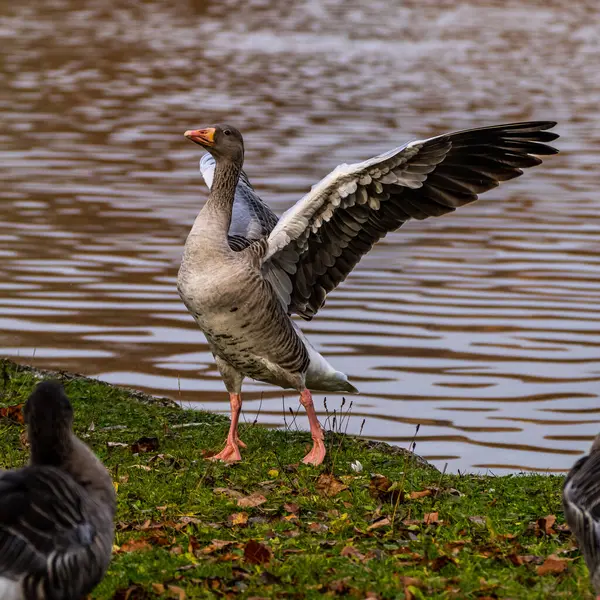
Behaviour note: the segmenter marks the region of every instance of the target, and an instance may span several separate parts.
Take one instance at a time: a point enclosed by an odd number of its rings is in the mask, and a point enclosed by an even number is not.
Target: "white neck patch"
[[[200,160],[199,167],[202,176],[205,182],[209,189],[212,187],[213,180],[216,163],[214,157],[209,153],[205,153]]]

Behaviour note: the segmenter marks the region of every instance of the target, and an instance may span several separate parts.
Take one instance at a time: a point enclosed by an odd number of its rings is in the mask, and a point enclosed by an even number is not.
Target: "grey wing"
[[[523,168],[533,167],[543,162],[535,155],[550,155],[558,151],[544,143],[556,139],[558,135],[547,130],[555,126],[555,122],[527,122],[467,130],[411,142],[361,163],[339,166],[283,215],[269,236],[269,246],[264,259],[263,271],[268,271],[276,265],[279,278],[286,279],[280,285],[280,294],[290,311],[310,320],[324,303],[326,295],[340,284],[377,241],[409,220],[443,215],[476,200],[480,194],[497,186],[500,182],[520,176]]]
[[[236,188],[231,223],[229,231],[231,248],[235,250],[240,250],[248,246],[250,242],[259,239],[268,235],[276,225],[278,219],[274,212],[263,202],[254,189],[244,171],[242,171]],[[213,156],[208,153],[202,156],[200,163],[200,171],[208,187],[211,188],[214,175],[215,163]]]
[[[31,467],[0,473],[0,575],[15,580],[23,580],[25,589],[34,589],[39,586],[48,591],[48,598],[79,598],[91,590],[101,579],[108,565],[112,543],[112,521],[108,512],[105,517],[106,530],[102,532],[90,513],[91,507],[82,488],[71,478],[58,469],[50,467]]]
[[[600,561],[600,452],[596,450],[579,460],[574,466],[568,475],[563,490],[563,504],[566,520],[577,539],[590,573],[594,572]]]

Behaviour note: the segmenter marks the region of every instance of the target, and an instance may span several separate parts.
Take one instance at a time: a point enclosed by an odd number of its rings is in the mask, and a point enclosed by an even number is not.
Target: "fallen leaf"
[[[144,598],[147,598],[147,592],[141,586],[133,585],[128,588],[124,590],[117,590],[111,599],[116,600],[136,600]]]
[[[469,515],[468,520],[474,523],[481,525],[485,525],[486,523],[486,518],[482,516],[470,516]]]
[[[347,486],[330,474],[323,473],[319,477],[316,483],[316,488],[319,493],[324,496],[331,497],[335,496],[339,493],[347,488]]]
[[[429,562],[429,566],[432,571],[436,572],[440,570],[448,564],[456,562],[453,559],[447,556],[439,556]]]
[[[328,530],[328,526],[324,524],[315,522],[311,522],[308,526],[308,530],[312,533],[322,533],[327,531]]]
[[[438,512],[433,512],[429,513],[425,513],[423,520],[423,521],[425,525],[429,525],[434,524],[439,522],[438,516]]]
[[[279,471],[276,469],[270,469],[267,474],[268,474],[269,477],[274,478],[278,477],[279,475]]]
[[[234,513],[228,516],[228,520],[229,524],[235,526],[240,525],[244,525],[248,523],[248,514],[244,512],[240,512],[238,513]]]
[[[541,564],[544,562],[542,557],[533,555],[521,555],[511,554],[506,556],[506,559],[510,561],[513,565],[518,566],[532,563],[537,564]]]
[[[224,488],[218,487],[213,489],[214,494],[220,494],[228,496],[236,499],[240,499],[244,497],[244,496],[241,492],[228,488]]]
[[[119,442],[106,441],[108,442],[106,443],[108,448],[123,447],[127,448],[129,445],[125,443]]]
[[[159,583],[152,583],[152,588],[154,592],[154,593],[159,594],[159,595],[164,593],[165,591],[165,587],[163,584]]]
[[[538,531],[546,535],[551,535],[556,533],[552,528],[556,521],[556,515],[548,515],[538,519],[536,523]]]
[[[296,514],[299,513],[300,509],[299,505],[295,503],[287,503],[285,504],[284,505],[284,509],[290,513]]]
[[[119,548],[119,553],[126,553],[147,550],[151,549],[152,547],[150,543],[144,539],[138,538],[128,540],[122,544]]]
[[[185,526],[189,524],[194,524],[198,525],[203,524],[201,520],[197,518],[189,516],[184,516],[179,519],[179,521],[180,525],[176,525],[175,529],[179,529],[182,527],[180,526]]]
[[[263,495],[255,492],[250,495],[245,497],[239,498],[237,501],[237,505],[244,508],[255,507],[265,503],[268,499]]]
[[[405,586],[413,586],[419,588],[424,587],[424,583],[419,579],[415,577],[407,576],[400,576],[399,579],[400,583]]]
[[[333,581],[326,584],[328,590],[332,592],[336,595],[345,597],[349,594],[352,588],[350,587],[349,583],[353,579],[350,577],[345,577],[344,579]]]
[[[146,465],[136,464],[134,465],[130,465],[130,467],[139,469],[150,472],[152,470],[151,467],[150,467]]]
[[[210,554],[226,547],[235,543],[235,542],[227,540],[223,540],[213,539],[211,544],[200,551],[204,554]]]
[[[384,517],[376,521],[367,527],[367,531],[369,531],[382,527],[386,526],[391,524],[391,520],[387,517]]]
[[[146,436],[140,438],[135,442],[131,446],[131,450],[133,454],[145,453],[157,450],[159,445],[159,441],[157,437],[144,437]]]
[[[402,498],[402,493],[388,477],[380,474],[372,474],[369,485],[369,494],[373,497],[384,502],[395,502]]]
[[[24,448],[28,448],[30,444],[29,443],[27,431],[26,429],[21,432],[19,437],[20,443]]]
[[[462,550],[466,543],[464,540],[457,540],[446,544],[446,549],[450,551],[453,554],[458,554]]]
[[[547,574],[558,574],[563,572],[567,567],[567,561],[559,558],[554,554],[547,557],[543,564],[537,567],[537,573],[539,576],[543,576]]]
[[[269,562],[271,558],[271,552],[268,547],[254,540],[249,540],[244,547],[244,559],[251,564],[263,564]]]
[[[414,577],[406,576],[401,576],[399,579],[404,589],[404,594],[405,600],[417,600],[417,593],[418,589],[424,586],[423,582],[419,579]]]
[[[356,559],[361,561],[361,562],[365,560],[365,555],[361,553],[358,549],[353,546],[346,546],[340,551],[340,556],[356,558]]]
[[[169,590],[171,596],[177,598],[177,600],[184,600],[186,599],[186,595],[185,591],[181,588],[177,586],[173,585],[168,585],[168,592]]]
[[[410,493],[410,500],[422,498],[424,497],[431,496],[433,492],[432,491],[431,489],[425,489],[427,490],[419,491],[414,491]]]
[[[20,424],[24,424],[23,407],[25,404],[21,403],[19,404],[6,407],[0,407],[0,419],[6,419]]]

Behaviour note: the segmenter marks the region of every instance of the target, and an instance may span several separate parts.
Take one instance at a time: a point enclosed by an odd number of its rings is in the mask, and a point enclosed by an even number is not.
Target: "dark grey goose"
[[[29,466],[18,469],[0,472],[0,599],[5,600],[80,600],[102,580],[110,562],[114,535],[115,493],[109,473],[89,448],[72,431],[73,409],[59,382],[46,381],[39,384],[29,398],[24,411],[31,451]]]

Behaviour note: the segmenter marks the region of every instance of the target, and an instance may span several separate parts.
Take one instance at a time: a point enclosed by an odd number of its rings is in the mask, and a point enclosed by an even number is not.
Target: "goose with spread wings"
[[[541,163],[540,157],[558,152],[548,144],[559,136],[549,130],[556,124],[550,121],[534,121],[465,130],[411,142],[360,163],[340,165],[278,219],[255,192],[243,170],[244,148],[242,134],[232,126],[222,125],[185,132],[185,136],[210,152],[201,160],[201,170],[211,191],[196,219],[186,242],[178,277],[178,293],[206,337],[231,399],[231,425],[224,450],[213,458],[230,462],[241,459],[237,428],[241,406],[241,384],[245,377],[298,391],[309,420],[313,445],[303,462],[318,465],[325,457],[323,434],[313,404],[311,391],[358,392],[345,375],[334,368],[314,349],[290,316],[295,314],[309,321],[314,317],[327,298],[378,240],[410,220],[441,216],[476,200],[479,195]]]

